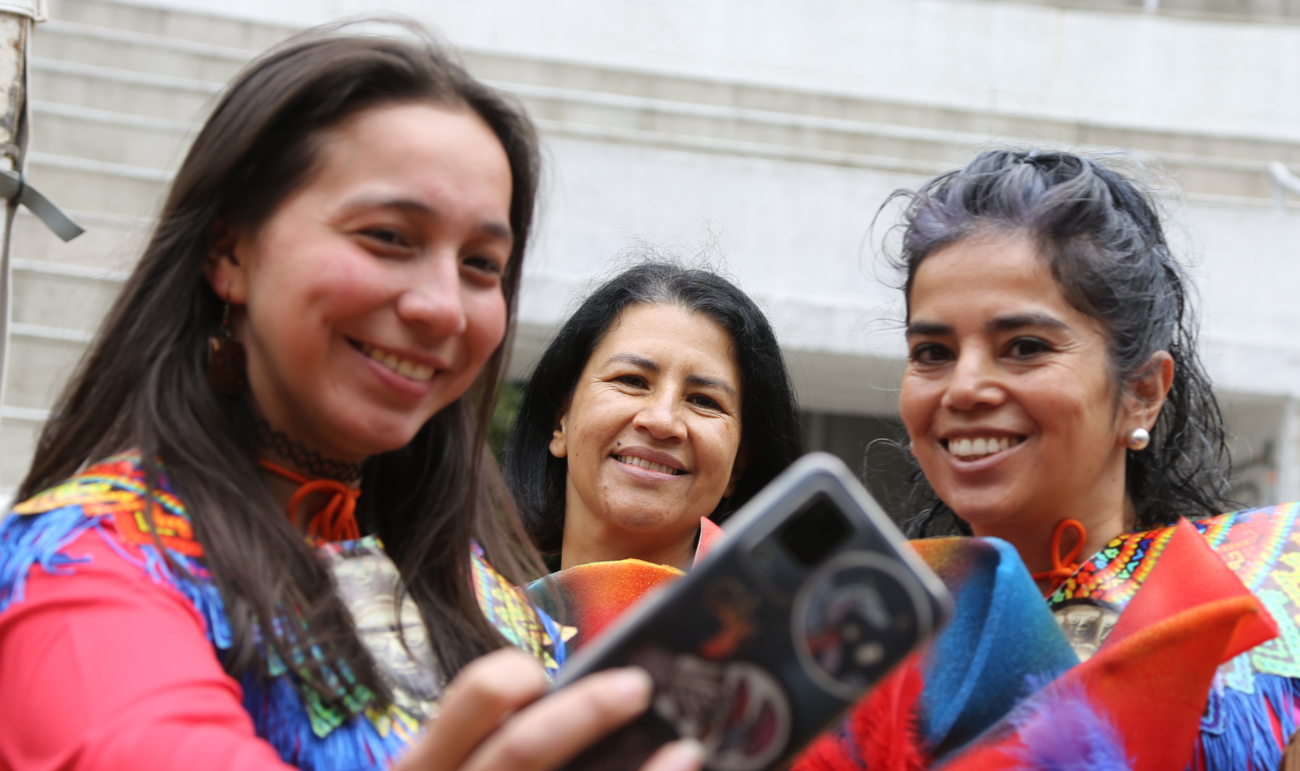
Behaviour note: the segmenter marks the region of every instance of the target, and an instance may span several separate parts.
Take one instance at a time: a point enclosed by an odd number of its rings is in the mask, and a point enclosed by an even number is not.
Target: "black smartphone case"
[[[573,657],[554,687],[558,688],[589,673],[633,664],[648,670],[656,686],[651,706],[640,718],[587,750],[566,767],[575,771],[636,770],[661,744],[684,737],[697,738],[707,750],[706,768],[716,771],[753,771],[781,766],[821,732],[936,629],[947,615],[951,602],[942,584],[906,544],[900,532],[841,462],[829,454],[815,453],[800,459],[723,525],[727,536],[691,573],[629,611],[599,639]]]

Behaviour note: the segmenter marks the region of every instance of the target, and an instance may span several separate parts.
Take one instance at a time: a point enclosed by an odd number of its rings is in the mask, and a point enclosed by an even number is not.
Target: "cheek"
[[[471,359],[479,363],[485,362],[503,341],[507,325],[505,300],[500,291],[484,293],[469,300],[466,304],[467,326],[467,343],[471,352]]]
[[[582,464],[600,460],[603,456],[605,446],[611,441],[618,430],[619,422],[616,417],[615,406],[600,398],[590,399],[575,397],[567,422],[568,430],[570,459],[580,461],[579,467],[585,469]]]
[[[741,433],[739,424],[724,424],[711,427],[709,432],[697,442],[697,459],[709,465],[709,476],[720,480],[724,483],[729,481],[732,469],[739,450]]]
[[[909,378],[905,378],[900,391],[899,404],[900,416],[914,445],[928,430],[938,398],[938,394]]]

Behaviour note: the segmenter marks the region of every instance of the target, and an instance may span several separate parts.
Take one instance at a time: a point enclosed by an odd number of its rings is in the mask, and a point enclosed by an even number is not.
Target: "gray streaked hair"
[[[1139,529],[1173,523],[1180,516],[1195,517],[1216,514],[1225,506],[1229,462],[1221,413],[1196,349],[1196,329],[1189,278],[1171,252],[1155,206],[1134,182],[1090,157],[1064,152],[998,150],[981,153],[965,168],[936,177],[916,191],[897,191],[890,199],[906,199],[901,244],[892,264],[905,276],[903,288],[909,316],[912,287],[919,265],[934,252],[972,236],[1014,234],[1029,238],[1037,247],[1069,304],[1099,322],[1107,332],[1110,369],[1119,394],[1146,373],[1153,353],[1166,350],[1174,360],[1174,381],[1145,451],[1127,453],[1126,489],[1137,513]],[[919,513],[911,525],[917,535],[968,530],[917,473],[912,505]]]

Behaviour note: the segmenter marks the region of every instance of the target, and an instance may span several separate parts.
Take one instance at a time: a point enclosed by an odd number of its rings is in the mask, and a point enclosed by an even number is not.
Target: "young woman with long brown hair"
[[[536,560],[511,531],[513,513],[484,443],[532,220],[539,165],[535,131],[520,109],[468,75],[417,28],[414,41],[326,32],[299,37],[256,61],[230,84],[178,172],[147,249],[83,363],[53,411],[14,510],[0,525],[0,768],[309,768],[551,768],[645,708],[650,684],[639,671],[606,672],[539,701],[563,651],[558,627],[514,590]],[[664,769],[696,766],[695,750],[676,746],[652,761]]]

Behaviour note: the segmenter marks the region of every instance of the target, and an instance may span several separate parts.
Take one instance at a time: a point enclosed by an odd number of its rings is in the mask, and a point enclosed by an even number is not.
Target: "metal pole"
[[[26,63],[28,46],[37,9],[33,7],[28,13],[17,12],[9,7],[0,6],[0,152],[8,170],[23,175],[25,159],[27,118],[27,90]],[[0,231],[0,307],[0,410],[3,409],[12,313],[12,278],[10,248],[13,221],[18,204],[18,195],[9,199],[5,208],[3,227]]]

